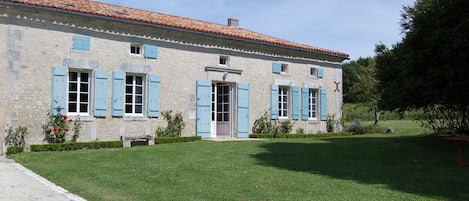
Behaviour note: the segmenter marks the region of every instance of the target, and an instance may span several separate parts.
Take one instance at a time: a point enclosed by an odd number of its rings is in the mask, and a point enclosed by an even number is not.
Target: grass
[[[469,200],[469,167],[460,167],[456,165],[456,146],[438,137],[420,135],[423,131],[412,121],[386,121],[381,124],[386,127],[394,126],[398,132],[394,134],[373,134],[343,137],[334,137],[315,139],[277,139],[262,141],[232,142],[219,142],[203,141],[119,149],[57,152],[23,153],[11,156],[18,162],[55,183],[91,201],[100,200]]]

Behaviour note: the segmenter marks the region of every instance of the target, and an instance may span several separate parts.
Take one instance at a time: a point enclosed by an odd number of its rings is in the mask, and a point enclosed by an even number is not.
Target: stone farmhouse
[[[227,25],[214,23],[148,11],[83,0],[2,0],[0,4],[0,112],[0,120],[6,128],[10,126],[27,126],[29,134],[27,140],[28,145],[45,143],[42,128],[49,112],[56,114],[58,108],[63,108],[60,112],[72,119],[80,118],[83,124],[78,141],[96,141],[119,140],[123,136],[154,135],[156,128],[167,125],[160,113],[169,110],[182,113],[186,126],[183,131],[182,136],[201,136],[205,138],[229,137],[244,138],[251,134],[254,121],[267,113],[271,119],[279,121],[291,121],[293,125],[292,133],[301,128],[307,133],[326,132],[326,120],[330,117],[340,120],[342,104],[342,62],[349,58],[348,54],[293,42],[243,29],[237,19],[228,19]]]

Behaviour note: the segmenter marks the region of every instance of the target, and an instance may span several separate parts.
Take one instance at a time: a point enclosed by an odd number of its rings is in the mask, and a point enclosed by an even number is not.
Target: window
[[[281,73],[288,73],[288,65],[286,64],[281,64]]]
[[[219,59],[219,65],[225,66],[229,66],[229,56],[220,56]]]
[[[143,76],[129,75],[127,75],[125,81],[125,114],[128,114],[133,115],[131,114],[143,115],[143,111],[144,89],[144,81]]]
[[[130,44],[130,54],[135,55],[141,55],[142,51],[142,45],[140,44]]]
[[[279,88],[278,95],[278,108],[279,112],[278,113],[280,118],[288,118],[288,106],[289,88],[284,86],[280,86]]]
[[[316,77],[317,75],[317,68],[313,67],[311,67],[310,70],[310,76],[312,76]]]
[[[317,119],[317,100],[317,89],[309,89],[308,98],[308,118],[311,119]]]
[[[217,87],[217,121],[221,121],[228,122],[229,120],[230,108],[229,110],[230,102],[229,100],[230,96],[230,87],[227,85],[220,85],[218,86]]]
[[[70,71],[68,78],[68,113],[77,114],[84,114],[89,115],[90,89],[90,77],[88,72]]]

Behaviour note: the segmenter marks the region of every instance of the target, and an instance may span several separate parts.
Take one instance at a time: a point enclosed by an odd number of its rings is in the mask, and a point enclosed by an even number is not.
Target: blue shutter
[[[197,96],[196,103],[196,135],[205,138],[210,138],[211,130],[211,86],[212,84],[210,80],[197,80],[196,85],[196,98]]]
[[[156,59],[157,57],[157,48],[158,50],[157,46],[149,45],[145,45],[143,46],[144,50],[144,57],[147,58]]]
[[[326,89],[321,89],[320,92],[320,99],[321,103],[320,101],[321,109],[321,120],[327,120],[327,102]]]
[[[278,109],[278,86],[276,85],[271,85],[270,91],[271,93],[271,119],[278,119],[279,112]]]
[[[272,73],[280,74],[281,72],[281,63],[272,63]]]
[[[125,73],[120,71],[114,71],[113,73],[112,88],[112,116],[123,116],[124,114],[124,99],[125,93],[124,95],[125,79]]]
[[[57,115],[57,108],[61,108],[60,114],[65,115],[67,110],[66,111],[67,105],[66,101],[67,79],[67,68],[65,67],[53,67],[52,70],[52,105],[51,112],[53,115]]]
[[[299,87],[293,86],[292,89],[292,119],[294,120],[298,120],[299,118],[300,113],[299,96]]]
[[[317,77],[320,78],[324,78],[324,69],[322,68],[318,68],[317,71]]]
[[[239,83],[237,89],[238,90],[237,95],[237,124],[238,122],[237,129],[237,137],[241,137],[248,138],[249,136],[249,127],[250,129],[249,120],[249,84]]]
[[[309,99],[309,88],[302,88],[302,94],[301,92],[302,100],[302,120],[307,121],[309,118],[309,102],[308,97]]]
[[[148,91],[148,116],[151,117],[159,117],[160,113],[160,75],[150,74],[148,77],[149,82]]]
[[[81,36],[74,36],[73,39],[73,48],[74,50],[83,51],[90,51],[90,39],[89,37]]]
[[[105,70],[97,69],[99,70],[95,70],[94,77],[94,87],[95,85],[94,92],[94,116],[99,117],[106,117],[107,103],[108,78],[108,74],[106,70]]]

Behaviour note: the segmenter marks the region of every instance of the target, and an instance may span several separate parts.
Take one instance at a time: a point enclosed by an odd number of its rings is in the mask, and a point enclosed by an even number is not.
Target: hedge
[[[49,144],[35,145],[31,145],[30,147],[32,152],[49,151],[60,151],[73,150],[92,149],[113,148],[120,148],[124,147],[122,141],[96,141],[94,142],[75,142],[57,143]]]
[[[201,140],[201,136],[189,136],[187,137],[159,137],[155,138],[155,144],[175,143],[182,142],[186,142],[199,141]]]
[[[9,146],[7,149],[7,153],[5,154],[10,155],[20,153],[24,151],[24,147],[20,146]]]
[[[249,137],[252,138],[310,138],[325,137],[344,136],[350,136],[354,134],[351,132],[336,132],[334,133],[330,133],[310,134],[250,134]]]

